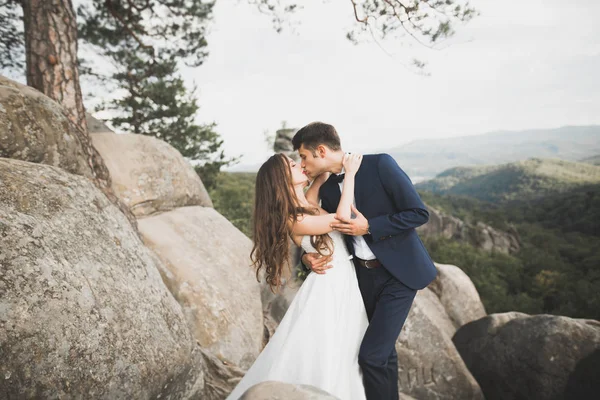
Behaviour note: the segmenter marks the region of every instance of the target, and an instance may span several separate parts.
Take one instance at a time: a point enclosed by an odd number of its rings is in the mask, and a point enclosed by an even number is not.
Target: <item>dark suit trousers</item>
[[[367,400],[395,400],[399,399],[398,388],[398,362],[395,344],[407,317],[417,291],[406,286],[394,277],[382,266],[371,270],[356,264],[360,290],[364,301],[369,322],[368,328],[363,339],[359,353],[359,363],[361,367]]]

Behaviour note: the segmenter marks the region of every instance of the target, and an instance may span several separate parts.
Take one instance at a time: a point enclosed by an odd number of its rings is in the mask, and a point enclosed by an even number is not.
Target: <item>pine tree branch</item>
[[[150,45],[146,45],[128,25],[122,18],[115,10],[112,3],[112,0],[105,0],[105,5],[112,16],[120,22],[122,26],[134,39],[142,48],[154,50],[154,47]]]

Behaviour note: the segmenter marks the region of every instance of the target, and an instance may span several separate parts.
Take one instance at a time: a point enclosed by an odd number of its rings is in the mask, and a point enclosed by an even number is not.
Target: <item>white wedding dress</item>
[[[364,389],[358,363],[358,351],[368,324],[367,316],[359,289],[355,269],[345,245],[342,234],[335,231],[329,234],[333,238],[334,248],[332,267],[323,275],[310,273],[298,291],[276,331],[254,363],[227,399],[238,400],[251,386],[264,381],[278,381],[290,383],[311,385],[326,391],[343,400],[365,400]],[[302,240],[302,248],[308,252],[315,252],[310,242],[310,236],[305,236]]]

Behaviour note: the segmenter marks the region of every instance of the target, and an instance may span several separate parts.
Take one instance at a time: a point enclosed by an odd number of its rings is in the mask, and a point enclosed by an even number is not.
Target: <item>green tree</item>
[[[23,71],[25,64],[25,58],[24,49],[25,47],[21,4],[16,0],[5,0],[0,2],[0,55],[0,69],[14,71]]]
[[[228,219],[232,224],[250,238],[252,238],[252,218],[254,203],[256,173],[234,173],[222,172],[218,174],[216,185],[209,193],[213,202],[215,209]]]
[[[112,110],[111,125],[122,131],[153,136],[168,142],[193,163],[208,190],[213,187],[220,168],[233,163],[235,159],[227,158],[222,148],[223,142],[216,131],[214,123],[202,125],[195,122],[199,107],[194,95],[195,87],[188,91],[178,71],[180,64],[200,65],[206,56],[205,26],[210,19],[213,4],[194,1],[154,1],[139,2],[96,1],[78,8],[81,19],[79,30],[83,39],[95,46],[96,52],[112,62],[115,71],[109,75],[102,75],[87,67],[85,71],[111,86],[119,95],[101,104],[97,109]],[[159,16],[161,23],[155,23]]]

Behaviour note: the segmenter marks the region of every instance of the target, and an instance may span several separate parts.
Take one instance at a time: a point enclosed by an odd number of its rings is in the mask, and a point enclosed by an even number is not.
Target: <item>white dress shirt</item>
[[[354,252],[357,257],[364,260],[372,260],[377,258],[375,256],[366,242],[363,236],[352,236],[353,243],[354,247]],[[339,184],[340,190],[340,194],[343,189],[343,180]],[[353,196],[353,204],[356,206],[355,200]],[[343,168],[340,174],[345,173]]]

